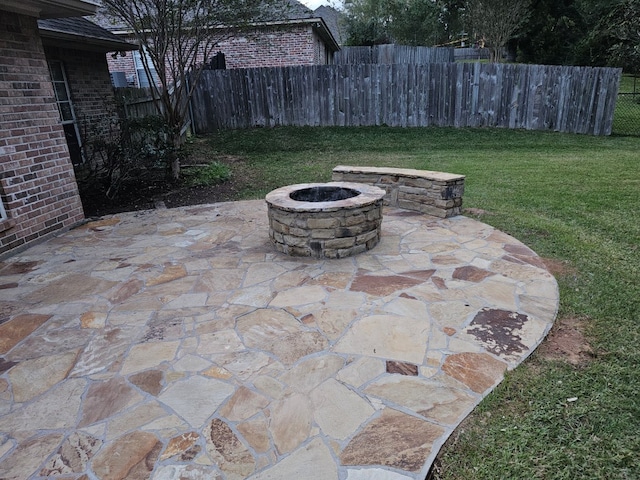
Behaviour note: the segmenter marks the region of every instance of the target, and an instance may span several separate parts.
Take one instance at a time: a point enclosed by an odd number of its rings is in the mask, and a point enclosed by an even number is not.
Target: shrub
[[[80,190],[97,189],[109,200],[115,199],[124,183],[130,181],[143,184],[160,172],[165,174],[169,171],[170,161],[175,151],[168,132],[168,128],[160,116],[148,116],[143,118],[122,120],[117,124],[112,125],[108,135],[84,134],[85,140],[83,144],[84,163],[76,169]]]

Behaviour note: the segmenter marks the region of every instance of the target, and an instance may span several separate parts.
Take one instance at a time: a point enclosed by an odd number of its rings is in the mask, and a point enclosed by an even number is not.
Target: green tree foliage
[[[361,45],[371,45],[391,43],[391,37],[388,28],[390,21],[387,0],[351,0],[345,3],[347,36],[347,44],[352,46]]]
[[[584,18],[574,0],[533,0],[530,17],[522,29],[522,33],[517,41],[518,61],[542,64],[574,64],[577,58],[579,46],[584,39],[587,28]]]
[[[466,0],[439,0],[440,10],[440,20],[444,33],[442,44],[446,41],[453,41],[460,40],[467,35],[464,13]]]
[[[517,41],[518,53],[518,60],[531,63],[601,66],[619,66],[630,72],[640,72],[640,0],[564,0],[560,1],[546,0],[533,0],[532,13],[528,21],[523,27]]]
[[[441,41],[443,34],[442,24],[440,22],[442,11],[441,5],[429,0],[394,0],[389,2],[389,7],[391,20],[389,29],[391,36],[397,43],[407,45],[435,45]]]
[[[580,65],[599,66],[605,66],[609,64],[608,59],[609,55],[608,51],[611,46],[613,41],[607,33],[609,26],[605,26],[605,20],[608,16],[616,7],[620,0],[576,0],[575,5],[582,21],[582,37],[573,44],[573,48],[575,52],[575,56],[573,61],[568,63]]]
[[[503,48],[528,18],[530,14],[530,0],[467,0],[465,7],[465,15],[476,38],[483,41],[489,50],[491,63],[501,61]]]
[[[608,64],[619,66],[627,71],[635,73],[640,73],[640,0],[622,0],[611,12],[605,19],[602,29],[612,42],[608,50],[610,55]]]
[[[181,140],[180,132],[188,115],[188,102],[207,61],[215,51],[217,44],[253,22],[265,21],[282,17],[287,4],[276,0],[135,0],[103,0],[103,6],[107,14],[125,24],[148,55],[142,55],[144,66],[150,79],[152,66],[161,85],[151,85],[158,113],[164,118],[177,153]],[[177,156],[171,160],[172,175],[177,179],[180,174],[180,161]]]
[[[466,31],[473,38],[484,41],[491,53],[491,61],[499,61],[506,45],[514,54],[513,58],[528,63],[603,66],[620,66],[629,72],[640,73],[640,0],[347,0],[345,7],[350,45],[370,45],[382,43],[395,43],[413,45],[437,45],[460,39]]]
[[[441,41],[445,35],[445,30],[443,22],[444,2],[429,0],[351,0],[345,3],[347,32],[349,45],[371,45],[389,43],[394,43],[408,45],[434,45]]]

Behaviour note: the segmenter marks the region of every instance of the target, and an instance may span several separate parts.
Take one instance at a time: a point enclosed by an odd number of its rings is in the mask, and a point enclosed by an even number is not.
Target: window
[[[74,109],[72,104],[68,80],[63,65],[61,61],[52,60],[48,62],[49,66],[50,74],[59,111],[72,163],[76,165],[83,163],[80,137]]]
[[[0,222],[5,220],[8,218],[1,198],[0,199]]]
[[[145,70],[142,56],[140,51],[133,51],[133,57],[135,65],[136,72],[138,77],[138,84],[140,88],[150,87],[151,83],[148,75]],[[159,80],[155,69],[151,59],[147,51],[145,50],[145,60],[150,70],[152,81],[157,85],[159,84]]]

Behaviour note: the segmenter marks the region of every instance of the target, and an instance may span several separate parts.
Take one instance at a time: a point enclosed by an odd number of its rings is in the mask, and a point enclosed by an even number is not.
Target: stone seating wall
[[[333,181],[364,183],[382,188],[387,192],[384,198],[385,205],[416,211],[442,218],[447,218],[461,214],[465,175],[421,170],[381,167],[336,166],[333,170],[332,177]]]

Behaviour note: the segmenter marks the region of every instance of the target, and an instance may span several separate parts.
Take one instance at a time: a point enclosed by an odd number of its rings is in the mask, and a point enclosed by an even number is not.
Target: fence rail
[[[490,58],[489,48],[469,47],[462,47],[460,48],[454,48],[454,55],[455,61],[488,59]]]
[[[611,131],[620,75],[620,69],[583,67],[466,63],[438,63],[434,64],[381,64],[339,65],[205,71],[196,89],[192,104],[196,133],[206,133],[225,128],[247,128],[257,126],[362,126],[366,125],[413,126],[499,127],[609,135]]]
[[[141,118],[152,115],[159,115],[158,110],[154,103],[152,93],[150,88],[139,88],[123,87],[114,89],[115,94],[119,107],[123,110],[122,115],[127,119]]]
[[[333,64],[349,64],[416,64],[445,63],[454,61],[454,48],[446,47],[433,47],[407,46],[391,44],[384,44],[386,45],[343,47],[340,51],[334,53]]]
[[[159,116],[165,107],[160,103],[156,104],[150,88],[137,88],[125,87],[123,88],[115,88],[114,91],[121,117],[129,120],[136,119],[141,119],[150,116]],[[188,117],[180,132],[181,137],[185,136],[187,131],[191,126],[191,121]],[[183,98],[183,104],[184,106],[187,100]]]

